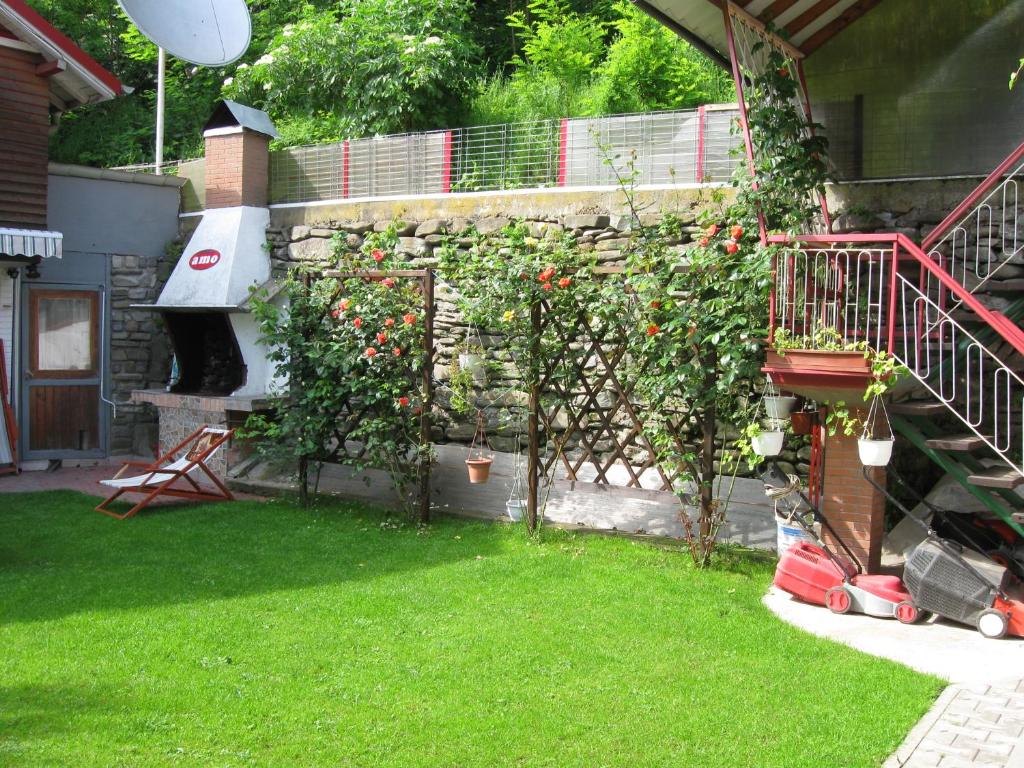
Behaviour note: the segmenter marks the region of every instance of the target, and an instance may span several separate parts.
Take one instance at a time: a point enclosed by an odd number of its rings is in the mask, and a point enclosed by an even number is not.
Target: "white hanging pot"
[[[780,431],[763,431],[751,438],[752,449],[757,455],[767,457],[776,456],[780,454],[782,450],[784,439],[784,432]]]
[[[860,461],[864,466],[873,467],[884,467],[890,462],[894,444],[894,439],[871,439],[862,437],[858,439],[858,450]]]
[[[784,396],[768,395],[763,398],[766,416],[775,419],[788,419],[796,403],[796,397],[792,396]]]
[[[459,368],[470,372],[475,382],[479,384],[486,384],[486,367],[481,356],[475,353],[471,353],[463,352],[458,355],[458,360]]]

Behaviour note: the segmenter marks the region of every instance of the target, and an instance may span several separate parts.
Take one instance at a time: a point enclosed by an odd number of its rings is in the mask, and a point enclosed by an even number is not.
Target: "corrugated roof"
[[[733,4],[763,23],[771,23],[795,47],[806,55],[811,54],[878,4],[882,0],[738,0]],[[636,5],[663,19],[671,22],[697,38],[724,58],[729,58],[723,19],[724,0],[632,0]]]

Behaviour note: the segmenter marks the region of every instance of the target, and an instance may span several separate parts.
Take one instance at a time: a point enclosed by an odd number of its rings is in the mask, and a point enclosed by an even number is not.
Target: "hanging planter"
[[[797,398],[795,396],[783,395],[766,395],[763,399],[766,414],[769,418],[778,419],[784,419],[789,418],[795,406]]]
[[[793,433],[797,435],[811,435],[818,421],[818,414],[816,410],[805,410],[793,412],[790,418]]]
[[[861,463],[868,467],[882,467],[887,466],[891,459],[894,445],[894,437],[881,396],[876,395],[872,402],[862,433],[858,441],[858,452]],[[887,435],[880,433],[874,429],[875,423],[880,413],[884,419]]]
[[[487,369],[482,355],[474,351],[465,351],[458,354],[458,365],[460,369],[466,371],[471,375],[474,382],[479,385],[486,385],[487,377]]]
[[[470,484],[482,484],[488,482],[490,469],[493,462],[493,453],[486,435],[483,412],[478,409],[476,429],[470,448],[469,457],[465,460]],[[492,455],[484,455],[484,445],[488,451]]]
[[[482,484],[488,482],[490,468],[494,460],[488,456],[483,458],[469,459],[465,461],[468,470],[469,482],[472,484]]]
[[[784,440],[784,432],[779,429],[772,429],[759,432],[751,437],[751,447],[755,454],[764,457],[771,457],[779,455],[782,451]]]
[[[751,450],[758,456],[766,457],[777,456],[781,452],[784,442],[783,417],[773,415],[784,411],[787,417],[795,404],[796,398],[781,395],[774,385],[769,375],[762,394],[755,407],[752,421],[745,430],[745,435],[750,441]],[[770,419],[766,430],[758,419],[762,408],[766,410]]]
[[[505,502],[506,512],[512,522],[519,522],[523,517],[526,507],[526,501],[520,498],[511,498]]]

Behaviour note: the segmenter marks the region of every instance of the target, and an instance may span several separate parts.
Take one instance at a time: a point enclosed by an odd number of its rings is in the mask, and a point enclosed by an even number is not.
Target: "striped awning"
[[[62,234],[58,232],[4,228],[0,228],[0,259],[13,257],[29,259],[34,257],[47,258],[62,258]]]

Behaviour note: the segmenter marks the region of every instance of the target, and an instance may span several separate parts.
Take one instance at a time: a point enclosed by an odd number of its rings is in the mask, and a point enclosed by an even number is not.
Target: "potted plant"
[[[874,394],[869,411],[864,423],[862,432],[858,440],[858,454],[862,464],[868,467],[884,467],[890,462],[894,445],[894,437],[881,394]],[[879,429],[879,417],[884,424],[884,429]]]
[[[487,382],[487,366],[482,345],[469,342],[468,338],[464,341],[459,343],[456,347],[458,370],[467,372],[475,385],[484,386]]]
[[[490,469],[493,462],[493,453],[486,435],[483,412],[478,409],[476,429],[469,450],[469,455],[465,462],[468,470],[469,482],[473,484],[482,484],[488,482]],[[485,455],[484,450],[485,445],[489,455]]]
[[[795,435],[808,435],[812,433],[814,428],[818,422],[818,413],[816,404],[812,401],[808,401],[805,405],[803,409],[793,412],[790,417],[792,430]]]
[[[762,457],[772,457],[780,454],[783,447],[785,434],[782,423],[776,420],[770,420],[767,426],[763,426],[761,422],[754,420],[744,430],[744,435],[749,442],[751,451],[755,454]]]
[[[831,327],[819,328],[813,335],[795,335],[788,329],[776,329],[772,342],[772,347],[767,353],[766,368],[778,371],[811,369],[822,372],[840,372],[846,374],[862,372],[866,377],[871,372],[871,352],[865,342],[845,343],[837,330]]]
[[[460,366],[457,362],[453,362],[451,373],[448,380],[448,386],[451,392],[450,399],[451,408],[458,414],[465,416],[472,411],[476,403],[475,383],[472,373],[468,370]]]

